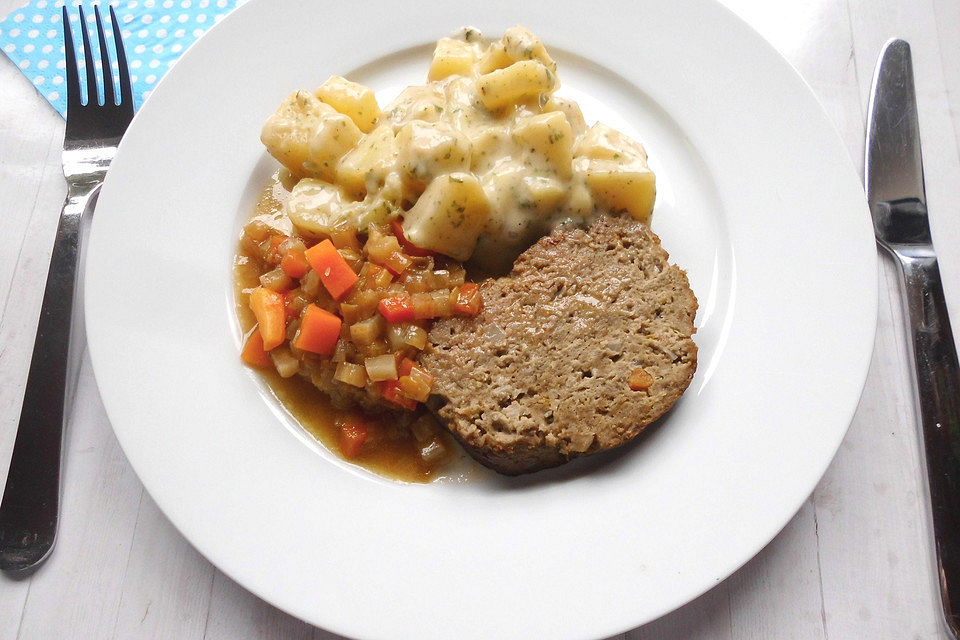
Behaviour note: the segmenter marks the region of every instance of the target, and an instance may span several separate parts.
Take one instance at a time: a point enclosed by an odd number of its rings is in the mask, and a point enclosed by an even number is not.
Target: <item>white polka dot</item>
[[[190,17],[186,14],[182,14],[178,16],[178,22],[183,23],[187,22],[189,18]]]
[[[40,0],[34,4],[38,8],[46,8],[48,3],[44,0]]]
[[[154,18],[150,15],[144,15],[141,19],[144,24],[148,24],[152,23],[153,19]]]
[[[134,52],[138,54],[143,54],[146,49],[145,45],[140,44],[142,45],[138,45],[134,48]]]
[[[53,84],[58,85],[62,84],[63,80],[62,76],[57,75],[52,78],[52,80]]]
[[[60,60],[56,62],[56,68],[60,69],[64,69],[65,67],[65,61],[61,60]]]
[[[191,6],[191,1],[189,0],[183,0],[181,3],[181,7],[184,8],[190,8]]]
[[[4,51],[7,53],[11,53],[15,51],[17,47],[13,44],[11,43],[4,46]]]
[[[221,8],[226,8],[227,4],[227,0],[218,0],[217,2],[217,6]]]
[[[129,65],[131,69],[136,69],[141,67],[142,63],[140,60],[132,60]]]
[[[48,94],[47,95],[48,99],[52,101],[54,101],[58,100],[60,96],[58,92],[55,91]]]
[[[182,38],[185,34],[185,30],[181,29],[179,29],[174,32],[174,37],[177,38]]]
[[[29,68],[30,64],[30,60],[24,60],[20,61],[19,66],[21,69],[25,69]]]
[[[23,14],[18,14],[14,16],[14,22],[15,22],[19,23],[24,21],[25,17]]]
[[[15,38],[19,36],[21,32],[20,33],[20,29],[14,28],[9,33],[10,36]]]
[[[138,76],[136,75],[131,75],[130,78],[131,83],[133,83],[137,82],[138,78]]]
[[[143,93],[143,98],[144,100],[149,97],[152,93],[152,91],[146,91],[144,92]]]
[[[52,23],[56,23],[60,22],[61,18],[59,15],[52,15],[51,17],[50,15],[50,20]]]
[[[167,62],[167,67],[168,69],[173,67],[176,62],[176,60],[171,60]]]
[[[32,19],[33,22],[38,24],[43,22],[43,16],[39,15],[35,15]]]
[[[164,48],[162,44],[156,44],[152,49],[153,52],[159,54],[163,52]]]
[[[197,5],[201,8],[205,8],[209,6],[209,0],[200,0],[199,4]]]
[[[158,29],[155,33],[156,37],[161,38],[166,38],[167,36],[167,31],[164,29]]]
[[[122,38],[127,39],[131,37],[132,33],[129,29],[123,29],[121,33]]]
[[[145,0],[144,5],[146,7],[151,8],[155,6],[155,0]]]
[[[137,37],[142,39],[147,37],[149,33],[147,29],[142,29],[137,33]]]
[[[161,64],[159,60],[155,59],[151,60],[148,66],[152,69],[158,68],[157,67]]]
[[[204,31],[203,29],[195,29],[193,32],[193,36],[198,39],[202,34],[203,36]]]
[[[160,23],[165,24],[169,23],[170,21],[170,16],[168,15],[163,15],[160,19]]]
[[[94,13],[90,13],[90,14],[86,16],[86,21],[89,23],[93,24],[95,21],[95,15]]]
[[[37,85],[41,85],[45,82],[45,78],[42,76],[38,76],[33,79],[33,83]]]
[[[37,37],[39,35],[39,31],[35,29],[31,30],[27,33],[28,37],[32,39]]]
[[[136,8],[138,5],[139,4],[135,1],[131,1],[127,3],[127,8],[132,9]]]
[[[55,30],[49,30],[46,35],[47,38],[51,39],[56,38],[59,32]]]
[[[33,44],[27,44],[22,49],[24,53],[30,53],[35,50],[33,49],[35,48]]]
[[[49,61],[45,59],[41,59],[43,60],[38,61],[37,66],[41,69],[46,69],[49,65]]]
[[[201,14],[197,16],[197,22],[201,23],[205,22],[207,18],[206,14]]]
[[[181,44],[178,43],[171,46],[171,52],[175,53],[179,53],[182,49],[183,48]]]
[[[163,8],[167,8],[168,9],[172,7],[174,3],[173,4],[173,0],[164,0],[163,5],[162,3]]]
[[[132,14],[125,14],[122,18],[122,22],[126,24],[132,21],[133,21],[134,17]]]
[[[156,76],[151,74],[152,75],[148,75],[145,79],[145,82],[149,84],[153,84],[156,80]]]

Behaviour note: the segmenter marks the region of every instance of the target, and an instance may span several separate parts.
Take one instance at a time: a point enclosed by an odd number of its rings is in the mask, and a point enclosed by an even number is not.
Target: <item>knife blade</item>
[[[895,38],[884,45],[878,61],[869,104],[866,137],[865,185],[878,243],[896,260],[901,276],[901,287],[907,318],[922,437],[936,564],[936,573],[942,605],[943,621],[954,639],[960,638],[960,371],[927,214],[919,125],[909,43]]]

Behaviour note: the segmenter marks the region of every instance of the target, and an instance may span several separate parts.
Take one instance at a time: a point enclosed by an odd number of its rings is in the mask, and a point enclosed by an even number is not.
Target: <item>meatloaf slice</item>
[[[688,387],[696,369],[697,347],[691,338],[698,304],[684,271],[670,264],[658,238],[649,228],[625,216],[603,216],[586,229],[559,229],[541,239],[518,258],[510,275],[482,282],[483,310],[475,319],[453,318],[436,321],[430,332],[430,346],[420,359],[436,378],[429,406],[475,459],[500,473],[516,475],[559,465],[573,458],[617,447],[637,436],[645,427],[665,413]]]

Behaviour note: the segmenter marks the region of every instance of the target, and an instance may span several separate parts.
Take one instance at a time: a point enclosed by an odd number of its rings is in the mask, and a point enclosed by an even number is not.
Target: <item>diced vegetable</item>
[[[293,285],[291,278],[279,267],[261,275],[259,279],[262,286],[273,291],[282,292],[289,290]]]
[[[356,387],[363,388],[367,381],[367,375],[364,367],[357,364],[346,362],[340,362],[333,377],[337,380]]]
[[[303,250],[297,249],[289,249],[284,254],[281,260],[280,267],[285,274],[293,278],[300,278],[307,273],[310,267]]]
[[[277,371],[283,378],[287,378],[291,377],[297,373],[299,369],[299,359],[295,358],[286,346],[280,346],[270,351],[269,356]]]
[[[325,240],[306,251],[305,255],[313,270],[317,272],[323,285],[335,300],[342,298],[354,285],[359,278],[339,253],[336,248],[330,240]]]
[[[285,335],[285,299],[281,294],[259,286],[251,292],[249,298],[249,305],[255,316],[259,325],[259,331],[263,339],[263,348],[268,351],[278,346],[283,342]]]
[[[418,402],[404,395],[400,390],[398,381],[394,380],[390,380],[383,383],[381,394],[385,399],[409,410],[416,410]]]
[[[365,358],[364,364],[368,377],[373,381],[397,380],[398,376],[396,357],[392,354],[387,354],[379,356]]]
[[[263,339],[258,328],[255,328],[248,337],[241,352],[241,358],[247,365],[257,368],[263,368],[271,366],[272,362],[269,353],[263,348]]]
[[[450,289],[440,289],[431,292],[415,293],[411,295],[411,302],[414,309],[415,319],[430,319],[450,315],[452,306],[450,300]]]
[[[299,349],[327,356],[333,353],[340,335],[341,319],[337,316],[321,308],[314,304],[310,304],[306,309],[302,318],[299,332],[294,342],[294,346]]]
[[[363,347],[371,344],[382,335],[384,327],[384,322],[383,318],[375,316],[354,324],[350,326],[350,333],[352,341],[357,345]]]
[[[420,456],[423,462],[429,465],[434,465],[443,460],[448,452],[447,447],[438,439],[434,439],[427,444],[421,449]]]
[[[433,251],[416,246],[405,237],[400,220],[394,219],[391,223],[391,229],[405,253],[412,256],[421,257],[426,257],[436,255]]]
[[[368,431],[365,425],[354,422],[348,422],[340,427],[338,438],[338,444],[344,456],[348,458],[354,458],[358,456],[368,435]]]
[[[365,246],[365,250],[369,259],[372,261],[382,265],[395,253],[400,252],[400,245],[398,240],[395,236],[384,234],[371,227],[369,236]]]
[[[296,289],[285,293],[285,307],[287,321],[299,317],[303,309],[309,302],[308,298],[298,289]]]
[[[405,333],[404,342],[408,345],[420,350],[425,349],[428,335],[425,329],[416,325],[409,325]]]
[[[395,251],[383,262],[383,266],[393,275],[399,275],[405,271],[409,267],[412,262],[410,258],[399,251]]]
[[[378,305],[378,310],[381,314],[388,322],[393,323],[408,322],[414,320],[415,316],[414,309],[408,296],[404,295],[399,295],[392,297],[381,299]]]
[[[426,370],[414,364],[408,373],[399,378],[400,389],[407,396],[421,402],[426,401],[433,387],[434,379]]]
[[[474,283],[465,283],[456,291],[456,300],[453,306],[454,312],[459,315],[467,317],[473,317],[479,314],[482,307],[482,299],[479,290],[479,286]]]
[[[648,389],[653,384],[654,380],[653,376],[644,369],[640,368],[632,371],[628,377],[628,384],[631,390],[636,391],[640,391]]]

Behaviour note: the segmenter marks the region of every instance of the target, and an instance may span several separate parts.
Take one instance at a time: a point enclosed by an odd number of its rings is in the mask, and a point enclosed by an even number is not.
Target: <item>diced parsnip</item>
[[[375,381],[397,380],[398,376],[396,361],[396,357],[392,354],[386,354],[378,356],[364,358],[364,366],[368,376],[371,381]]]
[[[331,182],[336,181],[336,167],[341,158],[358,144],[363,134],[349,117],[336,111],[330,106],[324,103],[320,103],[321,107],[327,111],[320,119],[309,144],[309,153],[304,165],[312,175]]]
[[[528,117],[519,121],[514,130],[514,135],[521,146],[535,165],[543,165],[539,168],[553,169],[561,178],[569,178],[571,174],[573,135],[571,127],[564,113],[560,112],[551,112]]]
[[[411,187],[416,194],[420,194],[429,182],[436,176],[456,171],[468,171],[471,163],[471,143],[463,133],[442,122],[432,123],[414,121],[403,126],[397,134],[396,141],[398,152],[398,166],[404,182]]]
[[[333,376],[337,380],[356,387],[363,388],[367,380],[367,376],[365,368],[360,365],[343,361],[339,363]]]
[[[587,129],[583,115],[577,102],[569,98],[553,95],[546,103],[543,108],[543,112],[561,112],[565,114],[573,132],[574,137],[578,137],[585,133]]]
[[[442,253],[460,261],[466,261],[472,254],[481,231],[490,213],[490,207],[481,185],[473,175],[459,172],[435,178],[416,203],[405,215],[402,225],[405,237],[416,246]]]
[[[336,168],[337,182],[356,197],[361,197],[371,189],[383,184],[385,177],[395,169],[397,160],[397,147],[392,126],[385,124],[376,128],[362,138],[358,146],[345,154]]]
[[[351,224],[355,218],[355,207],[347,198],[342,189],[338,186],[319,179],[306,178],[299,181],[293,188],[283,207],[286,214],[301,233],[314,238],[330,236],[338,225]]]
[[[286,346],[281,346],[269,351],[270,357],[277,371],[283,378],[287,378],[291,377],[297,373],[299,369],[299,362],[297,358],[293,356]]]
[[[315,91],[315,95],[325,103],[331,106],[341,113],[349,116],[362,132],[367,133],[373,130],[381,115],[373,90],[364,85],[347,80],[339,76],[332,76]]]
[[[584,174],[586,182],[598,207],[614,212],[625,211],[638,220],[648,223],[654,206],[656,194],[655,174],[647,168],[620,165],[617,160],[607,160],[579,158],[575,162],[575,167]]]
[[[505,68],[515,62],[507,53],[503,42],[493,42],[481,56],[476,66],[479,73],[486,74],[496,70]]]
[[[442,79],[452,75],[471,75],[476,59],[476,50],[473,45],[462,40],[457,40],[444,37],[437,42],[428,74],[428,80],[433,81]]]
[[[558,83],[556,75],[541,63],[534,60],[524,60],[513,64],[508,67],[482,75],[476,80],[480,98],[485,107],[491,110],[496,110],[506,106],[538,99],[542,94],[549,94],[556,90]]]
[[[557,67],[556,63],[548,54],[540,38],[521,25],[517,25],[506,30],[501,41],[508,56],[514,61],[529,60],[537,60],[550,70],[555,72]]]
[[[592,159],[615,160],[623,164],[631,164],[638,161],[646,168],[647,155],[643,146],[628,136],[598,121],[578,141],[573,150],[574,155]]]
[[[296,91],[289,95],[266,121],[261,131],[261,140],[268,152],[298,178],[313,174],[303,164],[308,160],[311,140],[321,121],[331,110],[308,91]]]

